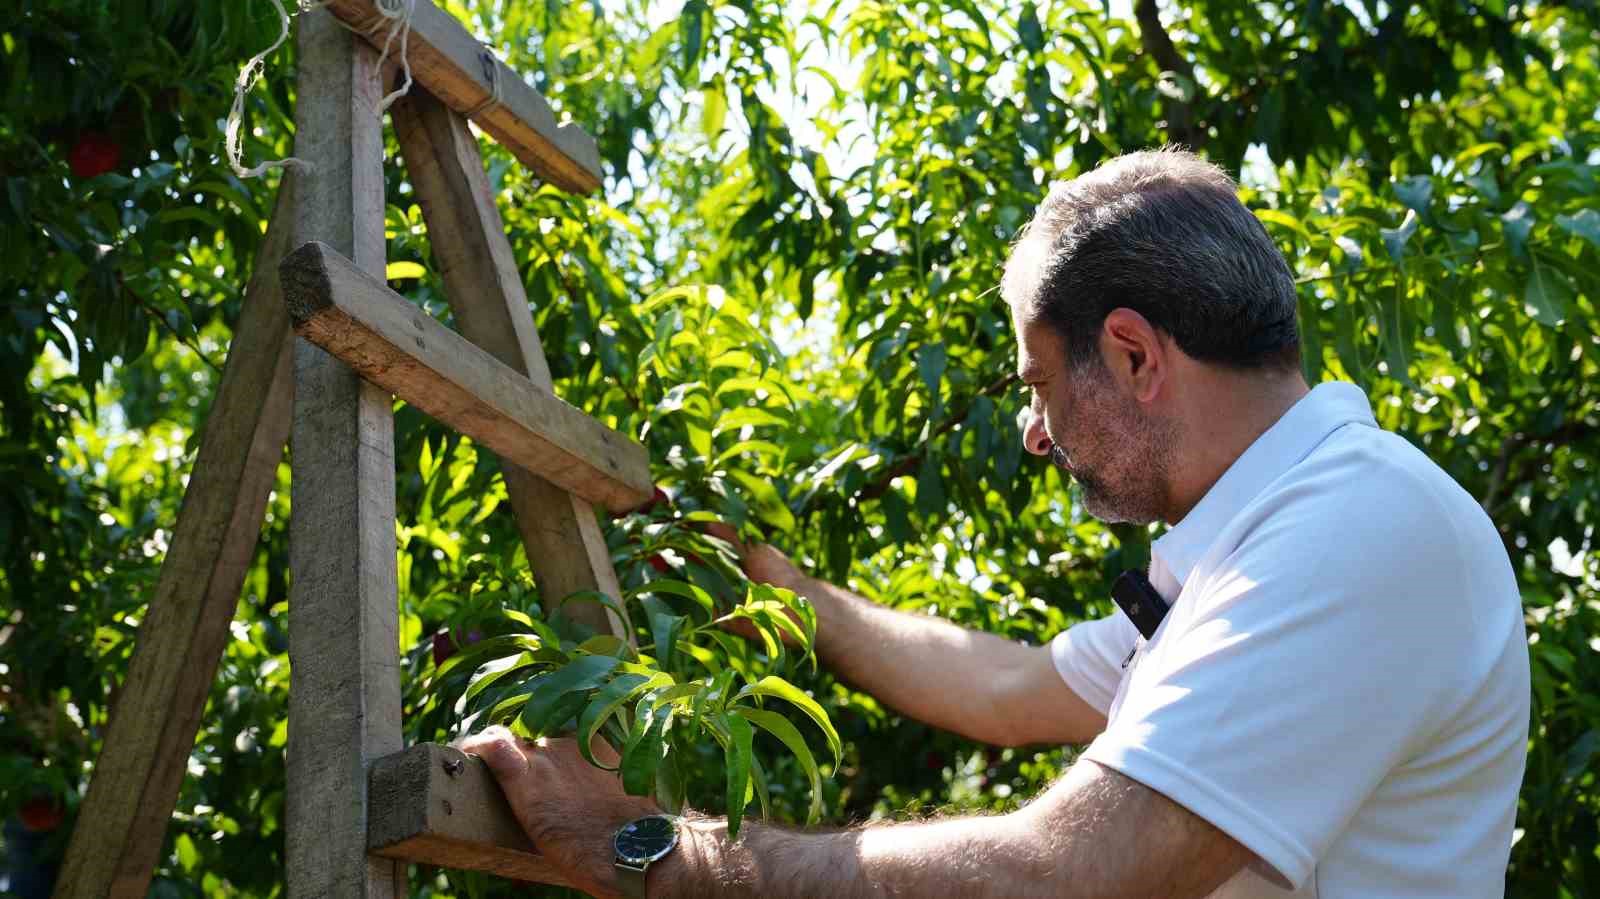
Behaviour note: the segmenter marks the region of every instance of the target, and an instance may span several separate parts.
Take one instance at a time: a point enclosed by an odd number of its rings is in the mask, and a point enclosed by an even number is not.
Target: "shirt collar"
[[[1344,382],[1326,382],[1312,389],[1249,446],[1180,522],[1152,543],[1152,555],[1166,566],[1182,585],[1218,534],[1267,486],[1307,456],[1326,436],[1348,423],[1377,427],[1366,394],[1356,385]]]

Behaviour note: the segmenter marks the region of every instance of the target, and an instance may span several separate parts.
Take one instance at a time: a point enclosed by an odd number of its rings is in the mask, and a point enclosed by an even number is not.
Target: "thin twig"
[[[1506,497],[1531,478],[1523,470],[1524,466],[1519,466],[1514,478],[1511,473],[1512,464],[1524,449],[1531,447],[1556,447],[1588,440],[1600,434],[1600,426],[1579,419],[1562,426],[1546,435],[1530,437],[1521,433],[1510,434],[1503,443],[1501,450],[1490,476],[1490,482],[1481,504],[1487,513],[1493,516]]]
[[[196,354],[201,361],[218,373],[222,373],[222,367],[216,363],[199,347],[192,343],[171,324],[164,315],[124,282],[118,271],[118,283],[125,294],[133,299],[140,309],[153,318],[181,344]]]
[[[893,464],[881,470],[877,477],[857,491],[856,498],[865,500],[878,498],[888,491],[894,479],[910,473],[921,465],[928,444],[935,438],[950,432],[967,417],[977,397],[998,395],[1017,381],[1016,373],[1008,373],[977,392],[958,412],[947,417],[931,431],[927,440],[923,441],[922,447],[902,457]],[[798,518],[814,510],[815,505],[825,495],[820,492],[812,495],[797,513]]]
[[[1193,64],[1179,52],[1160,19],[1160,12],[1156,0],[1138,0],[1135,6],[1135,13],[1140,29],[1141,42],[1145,51],[1151,55],[1163,71],[1171,71],[1186,79],[1192,90],[1188,101],[1164,94],[1164,107],[1167,113],[1168,132],[1171,137],[1191,150],[1199,150],[1205,142],[1206,134],[1195,121],[1195,100],[1202,92]]]

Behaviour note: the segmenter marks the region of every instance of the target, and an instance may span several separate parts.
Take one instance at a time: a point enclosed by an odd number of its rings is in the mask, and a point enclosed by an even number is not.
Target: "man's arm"
[[[833,673],[909,717],[984,742],[999,745],[1089,742],[1105,728],[1105,717],[1068,687],[1054,667],[1048,646],[1030,646],[958,626],[942,618],[898,611],[875,603],[838,586],[804,575],[779,550],[755,544],[744,551],[745,567],[752,578],[792,590],[810,600],[817,612],[817,654]]]
[[[882,826],[828,833],[794,832],[747,822],[737,843],[729,841],[721,819],[692,820],[683,828],[680,848],[647,871],[650,899],[716,896],[768,899],[903,896],[1020,897],[1204,897],[1254,858],[1236,841],[1176,803],[1113,770],[1083,760],[1033,803],[1012,814]],[[471,739],[464,748],[486,759],[535,844],[587,890],[601,897],[617,895],[608,839],[620,823],[607,814],[621,794],[612,774],[608,790],[576,769],[587,765],[569,741],[549,741],[542,745],[519,743],[498,729]]]

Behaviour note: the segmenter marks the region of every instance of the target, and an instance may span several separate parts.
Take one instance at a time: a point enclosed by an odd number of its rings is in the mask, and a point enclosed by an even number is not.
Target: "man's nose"
[[[1044,416],[1029,410],[1023,436],[1025,448],[1032,454],[1042,456],[1048,454],[1053,443],[1044,429]]]

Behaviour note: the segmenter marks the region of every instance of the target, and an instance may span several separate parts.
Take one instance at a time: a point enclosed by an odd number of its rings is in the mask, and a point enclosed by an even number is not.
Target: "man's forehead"
[[[1014,305],[1013,317],[1018,337],[1018,376],[1025,381],[1040,380],[1051,371],[1059,367],[1061,348],[1059,338],[1054,329],[1045,321]]]

